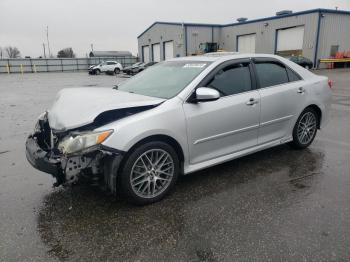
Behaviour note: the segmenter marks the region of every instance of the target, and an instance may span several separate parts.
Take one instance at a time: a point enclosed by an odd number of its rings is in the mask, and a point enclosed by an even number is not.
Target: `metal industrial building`
[[[339,51],[350,50],[350,11],[323,9],[315,9],[293,13],[290,11],[277,12],[275,16],[259,19],[249,20],[242,18],[237,20],[240,22],[223,25],[215,24],[177,23],[167,22],[155,22],[138,36],[138,49],[141,60],[145,62],[150,61],[159,61],[174,57],[182,56],[195,55],[199,53],[199,44],[208,42],[217,43],[220,49],[227,51],[235,51],[249,53],[265,53],[285,55],[301,55],[311,59],[317,66],[319,58],[327,58]]]

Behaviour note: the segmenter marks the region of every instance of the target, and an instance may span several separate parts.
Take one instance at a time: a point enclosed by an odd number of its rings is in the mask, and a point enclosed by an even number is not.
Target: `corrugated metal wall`
[[[256,53],[267,53],[274,54],[276,50],[277,32],[278,29],[300,26],[304,26],[304,32],[302,50],[302,55],[313,61],[315,61],[319,12],[315,11],[316,12],[299,14],[292,16],[262,20],[250,23],[237,24],[219,27],[218,26],[194,25],[179,25],[157,24],[152,27],[138,39],[139,45],[139,56],[141,53],[141,46],[148,45],[165,41],[174,40],[174,55],[185,56],[187,47],[187,55],[198,53],[199,43],[210,42],[218,42],[219,48],[228,51],[237,51],[237,36],[256,33]],[[349,34],[350,14],[345,14],[328,12],[321,15],[317,60],[321,58],[329,57],[330,51],[332,45],[339,45],[339,51],[350,50],[350,38]],[[163,59],[163,46],[161,43],[161,59]],[[186,31],[186,37],[183,36]]]
[[[305,25],[304,39],[303,44],[303,55],[313,61],[314,55],[314,47],[316,42],[316,38],[318,18],[318,13],[307,14],[270,20],[239,25],[223,27],[221,35],[221,47],[228,51],[237,51],[237,36],[242,35],[256,33],[256,53],[268,53],[272,54],[275,53],[276,30],[289,27]]]
[[[164,57],[164,42],[170,41],[174,41],[174,57],[179,56],[185,56],[184,49],[184,30],[182,26],[178,25],[156,24],[140,37],[138,39],[138,51],[141,60],[142,58],[142,46],[146,45],[150,46],[149,51],[150,49],[150,57],[152,57],[151,49],[152,44],[160,43],[160,50],[161,54],[160,55],[162,61]]]
[[[321,15],[320,30],[319,38],[318,59],[324,58],[328,58],[330,55],[331,45],[339,45],[339,51],[350,51],[350,15],[342,14],[338,14],[326,13]]]
[[[213,41],[211,42],[215,42],[218,43],[219,46],[218,47],[219,49],[223,48],[220,46],[221,32],[221,28],[217,27],[213,27]]]
[[[188,25],[185,28],[180,25],[156,24],[152,27],[138,39],[139,51],[141,57],[142,46],[146,45],[150,46],[155,43],[161,43],[164,41],[175,40],[174,49],[174,56],[179,55],[184,57],[186,46],[183,35],[186,30],[187,42],[187,56],[199,52],[198,48],[200,43],[209,42],[218,42],[219,48],[228,51],[237,51],[237,36],[242,35],[255,33],[257,37],[256,40],[256,53],[275,53],[276,30],[289,27],[304,25],[305,27],[303,47],[303,55],[313,61],[314,58],[318,19],[318,12],[300,15],[276,19],[272,19],[258,22],[238,24],[222,27],[216,27],[200,25],[196,26]],[[161,45],[161,52],[163,52],[162,44]],[[163,53],[161,53],[161,57],[163,60]]]
[[[189,55],[198,54],[200,50],[199,49],[199,44],[202,43],[208,42],[212,42],[214,36],[213,27],[201,26],[187,26],[187,54]]]

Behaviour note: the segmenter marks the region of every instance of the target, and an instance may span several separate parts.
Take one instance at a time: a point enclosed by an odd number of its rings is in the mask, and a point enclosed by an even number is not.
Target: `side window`
[[[286,68],[289,80],[289,82],[292,82],[301,80],[301,77],[293,71],[287,67],[288,68]]]
[[[217,72],[213,79],[209,81],[208,87],[211,87],[218,90],[221,94],[225,96],[227,95],[231,95],[243,92],[250,91],[251,89],[251,80],[249,66],[249,62],[245,63],[239,63],[228,66],[224,68]]]
[[[260,83],[260,87],[262,88],[281,84],[288,83],[288,77],[286,69],[283,64],[272,62],[256,62],[255,65],[257,73],[258,78]]]
[[[107,65],[115,65],[117,63],[113,62],[107,62]]]

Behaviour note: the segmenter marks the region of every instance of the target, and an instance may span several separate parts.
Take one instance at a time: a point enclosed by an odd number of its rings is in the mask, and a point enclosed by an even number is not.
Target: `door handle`
[[[246,106],[247,105],[251,106],[257,104],[258,102],[259,101],[253,98],[250,98],[249,101],[246,102]]]
[[[299,87],[297,91],[297,93],[302,94],[306,93],[305,92],[305,89],[303,87]]]

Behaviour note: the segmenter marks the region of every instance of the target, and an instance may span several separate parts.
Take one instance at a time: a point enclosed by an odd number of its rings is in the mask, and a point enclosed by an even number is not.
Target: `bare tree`
[[[20,52],[17,47],[15,47],[9,46],[5,48],[5,50],[9,58],[19,58],[20,56]]]
[[[75,56],[75,55],[72,48],[70,46],[69,48],[65,48],[59,51],[57,55],[58,58],[74,58]]]

